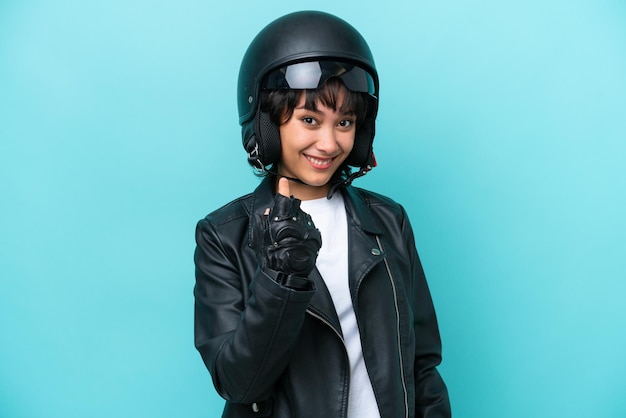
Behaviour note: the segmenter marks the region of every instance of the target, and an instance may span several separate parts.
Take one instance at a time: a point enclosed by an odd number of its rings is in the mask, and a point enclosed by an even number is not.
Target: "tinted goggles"
[[[361,68],[349,63],[332,61],[313,61],[293,64],[280,68],[268,74],[262,86],[262,89],[272,90],[285,89],[315,89],[323,85],[329,78],[334,77],[341,79],[345,86],[351,91],[368,93],[373,96],[375,92],[374,80],[368,72]]]

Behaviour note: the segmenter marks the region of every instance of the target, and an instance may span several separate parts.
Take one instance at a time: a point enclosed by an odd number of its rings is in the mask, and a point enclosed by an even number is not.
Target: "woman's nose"
[[[316,144],[317,149],[324,152],[328,154],[332,154],[336,152],[338,148],[338,144],[335,131],[331,126],[327,128],[323,128],[318,131],[318,136]]]

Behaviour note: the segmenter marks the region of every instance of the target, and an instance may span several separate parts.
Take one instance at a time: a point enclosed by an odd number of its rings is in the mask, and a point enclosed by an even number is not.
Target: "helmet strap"
[[[373,169],[373,165],[368,165],[363,167],[348,176],[345,180],[341,180],[334,182],[331,186],[327,195],[327,199],[331,199],[335,192],[340,189],[347,187],[351,184],[353,180],[359,177],[363,176]]]

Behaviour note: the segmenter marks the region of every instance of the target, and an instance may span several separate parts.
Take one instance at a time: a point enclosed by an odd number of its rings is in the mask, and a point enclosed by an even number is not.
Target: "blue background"
[[[199,218],[257,185],[241,149],[235,99],[236,77],[240,60],[250,40],[266,23],[287,12],[313,7],[343,16],[363,33],[375,54],[382,82],[380,115],[375,150],[380,166],[355,184],[387,194],[407,207],[438,311],[445,357],[441,370],[449,386],[455,417],[626,417],[626,242],[626,173],[626,3],[620,0],[484,1],[392,1],[364,4],[362,0],[299,2],[214,2],[194,0],[69,1],[3,0],[0,11],[0,417],[15,418],[48,417],[219,417],[222,404],[192,343],[194,225]]]

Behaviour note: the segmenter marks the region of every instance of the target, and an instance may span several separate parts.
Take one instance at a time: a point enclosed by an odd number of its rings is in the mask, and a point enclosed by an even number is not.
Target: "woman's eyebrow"
[[[307,107],[303,105],[304,106],[299,106],[294,108],[294,110],[305,110],[318,114],[323,114],[323,112],[318,109],[314,109],[308,108]],[[354,110],[350,109],[346,109],[348,110],[341,110],[339,111],[342,116],[348,116],[353,115],[355,114]]]

